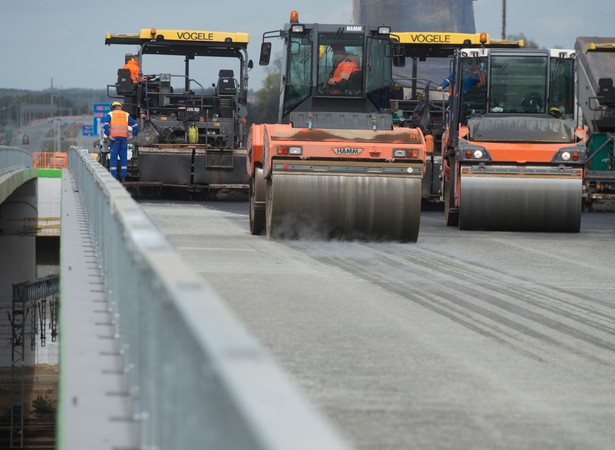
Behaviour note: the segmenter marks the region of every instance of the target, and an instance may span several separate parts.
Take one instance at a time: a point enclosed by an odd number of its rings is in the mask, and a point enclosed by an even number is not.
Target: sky
[[[123,63],[124,54],[132,49],[127,46],[104,46],[105,33],[133,34],[142,28],[204,30],[235,32],[246,32],[250,34],[249,56],[256,64],[250,73],[250,89],[259,90],[267,73],[266,69],[258,65],[258,54],[263,32],[280,29],[288,20],[289,12],[296,9],[302,22],[353,23],[353,0],[232,0],[221,1],[207,0],[170,2],[166,0],[148,0],[144,2],[69,0],[0,0],[0,88],[10,88],[35,90],[79,88],[103,88],[115,82],[117,70]],[[507,0],[506,34],[523,34],[543,47],[574,47],[576,36],[614,36],[615,2],[604,0]],[[488,32],[492,37],[500,38],[502,29],[502,0],[475,0],[474,5],[476,32]]]

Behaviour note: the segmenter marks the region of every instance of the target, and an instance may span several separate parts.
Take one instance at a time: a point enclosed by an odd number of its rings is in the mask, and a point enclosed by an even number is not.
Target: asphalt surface
[[[189,203],[141,202],[143,208],[196,271],[222,296],[249,330],[274,354],[280,364],[357,449],[613,449],[615,441],[615,267],[615,213],[584,213],[580,234],[460,231],[445,226],[442,211],[423,211],[417,244],[309,240],[277,241],[249,234],[247,203]]]

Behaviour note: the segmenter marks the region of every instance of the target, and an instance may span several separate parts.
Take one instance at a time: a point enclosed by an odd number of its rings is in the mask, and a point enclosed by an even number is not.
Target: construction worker
[[[339,44],[334,44],[332,49],[333,51],[333,64],[335,68],[327,83],[331,87],[342,85],[349,80],[352,74],[361,69],[357,60],[353,55],[346,52],[345,47]]]
[[[127,175],[127,141],[138,134],[138,125],[135,119],[130,116],[124,109],[120,102],[116,101],[112,103],[111,110],[102,120],[101,124],[103,125],[104,137],[111,140],[110,157],[110,165],[109,169],[112,176],[117,179],[117,167],[118,155],[120,159],[120,176],[119,181],[124,182]],[[132,135],[129,137],[129,127],[132,127]]]
[[[449,90],[449,94],[452,86],[453,78],[452,74],[442,80],[442,82],[438,85],[437,90],[440,91],[447,89]]]
[[[139,80],[139,73],[140,69],[138,59],[138,57],[129,53],[125,55],[125,65],[120,69],[126,69],[130,70],[130,74],[132,81],[136,84]],[[143,77],[142,75],[140,81],[143,81]]]
[[[485,80],[481,78],[481,73],[479,68],[475,64],[471,64],[466,66],[464,70],[463,83],[463,92],[466,93],[472,86],[477,85],[483,85]],[[445,89],[449,89],[449,94],[453,83],[453,76],[452,74],[447,77],[438,85],[437,90],[441,91]]]

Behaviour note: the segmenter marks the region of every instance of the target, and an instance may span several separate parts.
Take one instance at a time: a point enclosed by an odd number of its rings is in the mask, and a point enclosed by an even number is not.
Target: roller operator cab
[[[462,229],[579,232],[582,207],[583,175],[586,154],[584,129],[580,127],[575,107],[575,51],[559,49],[482,49],[458,49],[454,57],[451,109],[442,143],[443,169],[443,198],[447,225],[457,225]]]
[[[142,29],[136,34],[107,34],[105,41],[106,45],[128,45],[137,50],[133,55],[139,62],[139,76],[132,80],[129,69],[119,69],[116,84],[107,86],[108,96],[122,101],[124,108],[139,121],[139,135],[133,140],[134,148],[129,166],[128,187],[160,186],[186,188],[192,191],[215,188],[227,189],[238,188],[247,191],[248,179],[245,173],[245,120],[247,112],[248,72],[252,64],[247,55],[248,33],[183,30]]]
[[[260,62],[268,65],[271,52],[271,38],[278,37],[284,40],[282,83],[278,123],[253,125],[248,138],[248,173],[250,177],[250,225],[253,235],[266,231],[268,236],[289,237],[312,235],[349,238],[390,239],[402,241],[416,241],[419,229],[421,184],[425,159],[425,140],[420,129],[393,128],[389,102],[393,62],[398,60],[396,44],[387,27],[372,27],[363,25],[302,24],[294,11],[285,29],[264,33]]]

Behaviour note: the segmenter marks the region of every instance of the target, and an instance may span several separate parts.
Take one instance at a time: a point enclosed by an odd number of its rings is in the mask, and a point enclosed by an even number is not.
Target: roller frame
[[[457,181],[456,164],[454,159],[450,158],[448,160],[448,177],[443,172],[443,186],[442,190],[444,198],[444,202],[445,224],[448,226],[452,226],[457,227],[459,224],[459,209],[456,204],[455,199],[455,193],[457,189],[456,185]]]
[[[261,166],[255,166],[255,174],[250,179],[249,189],[250,199],[250,207],[249,211],[250,229],[252,235],[260,235],[266,227],[266,183],[264,179],[263,170]]]

